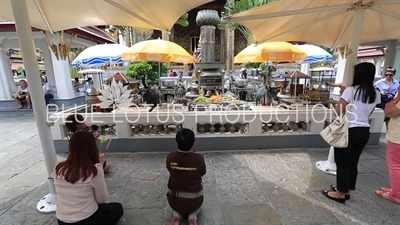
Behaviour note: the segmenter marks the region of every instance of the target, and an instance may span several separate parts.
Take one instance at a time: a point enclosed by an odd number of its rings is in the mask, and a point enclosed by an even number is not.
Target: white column
[[[23,52],[23,59],[25,68],[28,72],[27,78],[32,96],[33,110],[40,140],[47,172],[47,180],[50,190],[50,194],[47,195],[38,202],[37,209],[41,212],[54,212],[56,208],[56,193],[53,179],[51,179],[51,174],[57,162],[51,130],[47,123],[47,116],[48,116],[44,99],[37,59],[30,22],[28,9],[26,0],[15,0],[10,1],[13,13],[21,51]]]
[[[360,38],[363,26],[365,11],[365,9],[357,9],[354,13],[352,24],[353,28],[352,30],[352,34],[348,48],[350,49],[347,55],[346,60],[345,67],[343,75],[343,85],[347,87],[352,84],[353,74],[353,68],[357,61],[358,48],[360,43]],[[329,174],[336,175],[336,165],[334,159],[334,149],[331,145],[327,161],[318,161],[316,164],[317,168]],[[338,72],[339,74],[339,67]],[[338,79],[338,77],[335,78]]]
[[[345,72],[346,58],[345,58],[340,55],[339,54],[338,61],[337,70],[335,79],[335,83],[343,83],[344,74]],[[340,88],[334,88],[333,94],[335,95],[339,95],[340,93]]]
[[[53,72],[55,80],[55,84],[57,91],[57,98],[60,99],[70,99],[74,97],[75,97],[74,90],[73,91],[72,81],[70,73],[70,68],[68,59],[66,60],[57,60],[57,59],[53,52],[51,50],[51,57],[53,68]],[[53,36],[49,36],[53,42],[53,43],[58,44],[60,39],[58,34],[57,34]],[[47,73],[47,68],[46,71]]]
[[[304,64],[301,64],[301,67],[300,72],[305,74],[310,75],[309,72],[310,68],[310,64],[308,63]],[[306,80],[307,79],[300,79],[299,82],[299,84],[307,85],[305,84]]]
[[[13,77],[9,63],[7,59],[6,51],[0,44],[0,83],[1,81],[0,88],[1,86],[0,95],[0,100],[11,100],[13,91],[8,77],[12,78],[13,81]],[[15,88],[14,80],[12,84]]]
[[[382,68],[382,64],[384,59],[383,57],[379,57],[376,62],[376,70],[375,77],[377,78],[379,77],[380,79],[380,73]]]
[[[46,70],[46,74],[48,81],[49,84],[53,87],[54,95],[55,98],[58,98],[58,93],[55,78],[53,68],[52,57],[52,53],[48,46],[46,41],[44,40],[46,39],[41,39],[37,41],[37,46],[42,52],[42,53],[44,60]]]

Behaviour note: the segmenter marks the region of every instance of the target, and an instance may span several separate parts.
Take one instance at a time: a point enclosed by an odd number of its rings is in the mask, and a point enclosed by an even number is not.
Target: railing
[[[169,112],[159,111],[154,112],[140,111],[122,111],[107,113],[84,113],[88,109],[82,106],[75,109],[70,109],[66,111],[52,114],[49,119],[53,125],[51,128],[54,140],[62,140],[66,138],[65,117],[76,112],[82,114],[86,119],[86,124],[91,127],[93,131],[96,130],[107,136],[111,135],[115,138],[150,138],[154,137],[165,138],[172,138],[181,128],[187,128],[193,130],[198,138],[206,137],[231,136],[267,136],[290,135],[319,134],[334,118],[332,110],[319,108],[312,111],[302,110],[291,110],[280,108],[274,110],[264,111],[212,111],[190,112],[186,110],[173,110]],[[383,111],[377,108],[370,118],[371,132],[380,133],[383,125]]]

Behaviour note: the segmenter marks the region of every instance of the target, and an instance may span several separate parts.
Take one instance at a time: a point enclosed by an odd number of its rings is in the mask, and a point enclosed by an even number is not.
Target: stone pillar
[[[396,70],[397,71],[395,77],[395,79],[400,80],[400,40],[399,40],[396,47],[396,52],[395,61],[393,65],[393,66]]]
[[[234,50],[235,52],[234,45],[234,30],[228,28],[228,29],[225,30],[226,36],[226,70],[233,70],[234,68]]]
[[[226,44],[227,39],[226,38],[226,32],[222,30],[221,29],[220,36],[220,62],[224,62],[226,61],[226,57],[227,53],[226,50],[227,49]]]
[[[215,10],[203,10],[199,11],[196,18],[196,22],[199,27],[200,25],[200,38],[202,42],[201,43],[201,61],[204,62],[215,62],[215,31],[216,27],[220,22],[220,18],[217,11]]]
[[[216,26],[207,25],[205,26],[201,26],[200,31],[201,29],[201,34],[200,32],[202,43],[201,54],[202,58],[202,62],[215,62],[215,32]]]
[[[12,98],[13,93],[17,91],[16,88],[12,72],[8,58],[6,49],[1,45],[0,46],[0,83],[1,81],[0,88],[1,86],[0,95],[0,100],[11,100]]]

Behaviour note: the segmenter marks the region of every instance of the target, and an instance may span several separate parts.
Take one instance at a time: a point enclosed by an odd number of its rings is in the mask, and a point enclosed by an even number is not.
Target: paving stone
[[[28,186],[37,187],[43,185],[47,180],[47,174],[45,165],[44,161],[40,161],[38,162],[22,172],[8,180],[6,185],[9,186],[15,186],[13,187],[22,186]]]
[[[142,225],[158,225],[163,224],[164,216],[164,209],[124,209],[124,214],[120,221],[119,221],[118,225],[131,225],[135,224]]]
[[[320,191],[327,188],[332,184],[336,184],[336,176],[329,175],[323,172],[316,167],[315,164],[310,164],[310,162],[296,162],[298,163],[294,163],[288,164],[288,167],[290,167],[295,175],[297,175],[301,181],[302,182],[313,191]]]
[[[248,163],[246,161],[243,154],[240,153],[242,152],[234,152],[230,153],[226,152],[216,152],[211,155],[204,153],[204,157],[206,158],[206,162],[208,167],[213,170],[218,170],[229,169],[233,167],[237,168],[238,167],[248,167]]]
[[[167,175],[163,173],[161,177],[160,175],[156,180],[151,182],[145,181],[140,181],[133,179],[130,180],[126,186],[125,190],[124,195],[121,201],[125,208],[131,209],[132,208],[136,209],[151,208],[164,209],[166,205],[167,181]]]
[[[275,209],[277,214],[285,225],[312,224],[331,224],[340,223],[336,216],[332,212],[332,211],[324,207],[319,200],[311,190],[299,180],[290,180],[283,185],[282,184],[278,185],[271,182],[263,183],[263,186],[268,194],[270,200]]]
[[[228,204],[251,203],[261,203],[269,201],[261,186],[256,179],[250,169],[242,168],[235,168],[237,169],[215,171],[217,181],[218,193],[222,202]]]
[[[27,224],[38,225],[46,224],[48,220],[54,216],[53,214],[42,214],[37,212],[37,211],[32,210],[30,211],[25,211],[20,213],[12,212],[14,211],[9,211],[1,215],[0,220],[0,224],[9,225],[19,225],[24,224],[29,225]]]
[[[142,156],[141,155],[129,154],[117,154],[113,155],[107,155],[107,160],[111,167],[110,171],[106,175],[106,180],[108,187],[122,187],[126,185],[129,181],[133,172],[142,158]]]
[[[137,154],[143,157],[141,159],[137,164],[134,169],[138,172],[150,172],[148,171],[158,172],[163,171],[163,172],[167,171],[166,166],[166,158],[167,154],[165,153],[157,153],[159,154],[153,153],[149,153],[145,154],[141,153],[142,154]]]
[[[260,152],[251,154],[245,153],[245,157],[249,165],[249,167],[254,174],[258,181],[263,182],[274,182],[283,181],[290,179],[294,179],[297,177],[293,173],[291,169],[280,159],[274,155],[268,154],[264,154]]]
[[[360,159],[359,164],[368,168],[372,170],[376,173],[383,177],[388,178],[388,172],[387,165],[386,161],[385,161],[381,159],[374,159],[364,160]]]
[[[140,181],[154,181],[161,175],[160,173],[150,172],[140,172],[138,173],[134,173],[130,176],[133,178]]]
[[[0,203],[1,201],[0,208],[0,215],[1,215],[11,208],[27,195],[33,190],[34,190],[34,187],[20,186],[15,187],[11,186],[0,186]],[[0,223],[0,224],[4,224],[2,223]]]
[[[275,212],[275,211],[271,204],[267,203],[263,204],[252,204],[230,205],[223,205],[222,208],[224,219],[225,224],[234,225],[263,225],[261,224],[270,225],[278,225],[282,224]]]
[[[29,211],[36,209],[36,206],[40,199],[44,197],[46,195],[50,193],[49,187],[47,183],[44,184],[36,188],[21,199],[18,203],[13,206],[10,210],[16,213],[20,212]]]

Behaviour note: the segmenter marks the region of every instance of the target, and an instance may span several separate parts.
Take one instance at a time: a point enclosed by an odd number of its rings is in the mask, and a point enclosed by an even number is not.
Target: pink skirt
[[[392,195],[397,198],[400,198],[400,144],[398,144],[388,141],[387,144],[386,159],[388,167],[390,183],[392,191]]]

